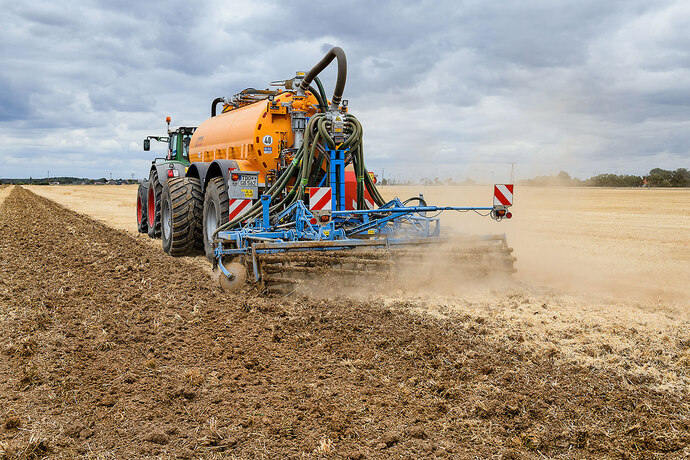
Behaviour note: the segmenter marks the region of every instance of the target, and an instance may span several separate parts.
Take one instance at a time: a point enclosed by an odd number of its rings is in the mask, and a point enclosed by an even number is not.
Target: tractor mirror
[[[150,149],[150,140],[148,139],[144,139],[143,144],[143,150],[145,151],[149,151]]]

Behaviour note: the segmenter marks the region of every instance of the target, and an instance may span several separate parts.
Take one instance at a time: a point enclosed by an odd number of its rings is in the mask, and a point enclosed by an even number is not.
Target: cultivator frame
[[[248,221],[237,230],[221,231],[216,235],[215,262],[223,277],[231,281],[239,275],[235,272],[241,264],[249,269],[252,281],[266,287],[266,274],[263,269],[265,256],[284,255],[288,261],[291,254],[297,255],[293,260],[307,261],[306,266],[294,267],[290,270],[306,271],[317,266],[309,257],[327,253],[339,256],[333,258],[333,262],[342,264],[341,255],[357,265],[374,263],[389,254],[415,247],[442,244],[449,241],[447,237],[442,236],[439,216],[443,211],[474,212],[500,220],[511,215],[508,210],[510,205],[495,205],[490,207],[430,206],[406,206],[397,197],[377,209],[361,210],[344,210],[344,202],[334,188],[330,211],[312,211],[300,200],[275,216],[270,215],[271,198],[268,194],[261,197],[262,213],[261,218]],[[501,251],[507,254],[507,271],[514,271],[511,264],[514,260],[506,243],[505,235],[490,235],[477,238],[487,242],[498,242]],[[234,270],[226,268],[223,259],[240,260],[240,264],[233,264]],[[338,179],[338,188],[345,186],[341,175]],[[382,257],[372,257],[372,250]],[[417,199],[424,204],[423,195]],[[435,214],[427,218],[427,213]]]
[[[281,211],[272,214],[272,198],[269,193],[260,196],[261,214],[239,223],[239,228],[228,230],[218,229],[215,238],[214,261],[225,280],[220,283],[228,287],[238,276],[237,272],[249,267],[254,283],[266,284],[262,261],[263,256],[282,254],[289,260],[289,255],[302,253],[299,258],[306,259],[306,265],[293,266],[283,272],[308,271],[323,263],[322,253],[343,254],[348,260],[357,257],[364,259],[361,250],[376,250],[383,256],[412,247],[433,244],[440,244],[448,240],[441,235],[440,214],[445,211],[472,212],[491,217],[498,221],[512,216],[508,209],[512,204],[512,185],[508,185],[511,195],[510,200],[497,200],[497,189],[506,185],[494,186],[494,204],[490,207],[427,206],[422,194],[412,199],[424,205],[406,206],[398,197],[375,209],[347,209],[345,186],[345,157],[350,153],[348,148],[327,148],[329,161],[327,174],[323,177],[321,185],[328,179],[329,187],[317,187],[330,195],[330,209],[319,208],[310,200],[309,207],[300,199]],[[513,259],[504,236],[497,237],[494,235],[482,238],[486,241],[500,241],[500,251],[508,254],[508,268],[511,272]],[[373,257],[350,264],[346,272],[355,270],[363,264],[370,264],[382,257]],[[232,270],[227,269],[223,259],[240,260],[239,264],[233,263]],[[332,263],[342,265],[342,260],[333,257]],[[245,279],[247,273],[241,273],[240,278]],[[308,255],[317,256],[310,261]]]

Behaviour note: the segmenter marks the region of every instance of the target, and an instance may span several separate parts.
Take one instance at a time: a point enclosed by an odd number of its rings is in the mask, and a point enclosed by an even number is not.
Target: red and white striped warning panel
[[[331,187],[311,187],[309,190],[309,209],[313,211],[318,211],[331,210]]]
[[[512,206],[513,202],[513,184],[499,184],[494,186],[494,197],[493,202],[494,206],[500,205],[507,206]]]
[[[242,214],[248,210],[251,206],[252,200],[250,199],[229,199],[229,221],[232,221],[236,217]]]

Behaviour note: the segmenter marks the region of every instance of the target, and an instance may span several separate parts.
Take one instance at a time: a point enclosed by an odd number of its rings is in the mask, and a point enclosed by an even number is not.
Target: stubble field
[[[122,458],[145,457],[182,458],[307,457],[590,458],[594,457],[685,458],[690,455],[690,296],[690,190],[516,189],[514,219],[498,223],[475,215],[444,215],[444,221],[457,232],[506,234],[518,260],[515,281],[451,285],[452,294],[396,288],[382,297],[361,292],[330,298],[261,296],[255,293],[231,294],[220,292],[201,258],[172,259],[162,254],[160,243],[135,233],[134,210],[135,186],[56,186],[0,189],[0,304],[0,417],[0,450],[5,456]],[[490,205],[491,187],[419,188],[381,188],[384,196],[406,198],[422,191],[430,204]]]

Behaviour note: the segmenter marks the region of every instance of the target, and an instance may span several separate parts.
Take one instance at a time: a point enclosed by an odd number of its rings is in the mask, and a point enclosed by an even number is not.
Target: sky
[[[60,176],[144,178],[155,153],[141,150],[144,136],[165,133],[165,116],[172,116],[174,126],[196,126],[209,117],[211,100],[220,96],[230,96],[247,87],[267,88],[271,81],[293,77],[295,71],[310,69],[332,46],[341,46],[347,54],[348,74],[344,97],[364,127],[365,158],[369,169],[388,178],[413,179],[429,177],[507,181],[514,162],[517,179],[566,171],[580,179],[604,172],[641,175],[658,166],[669,170],[690,165],[690,1],[578,0],[378,2],[232,1],[20,1],[0,0],[4,20],[0,41],[0,178]],[[334,64],[320,76],[330,96],[335,80]]]

